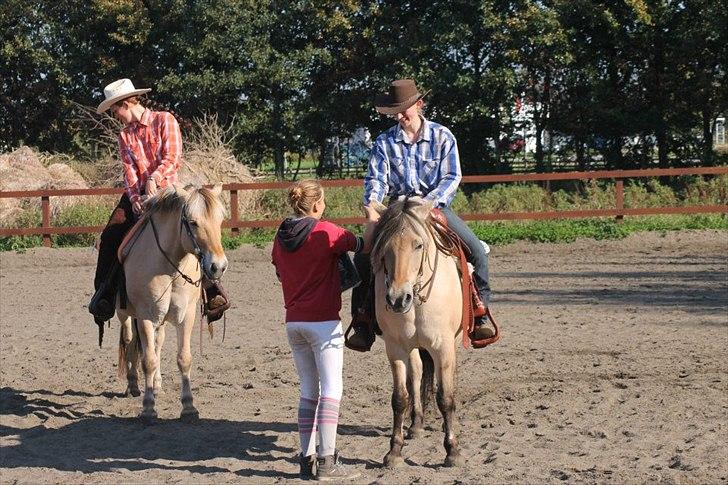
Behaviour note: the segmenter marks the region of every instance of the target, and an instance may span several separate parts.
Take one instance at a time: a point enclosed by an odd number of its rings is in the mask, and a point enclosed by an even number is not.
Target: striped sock
[[[301,397],[299,402],[298,415],[298,428],[302,453],[305,456],[313,455],[316,451],[316,420],[317,400]]]
[[[319,456],[325,456],[333,455],[336,447],[336,437],[339,415],[339,408],[340,400],[326,397],[322,397],[319,399],[317,419],[318,427],[318,432],[320,440],[320,445]]]

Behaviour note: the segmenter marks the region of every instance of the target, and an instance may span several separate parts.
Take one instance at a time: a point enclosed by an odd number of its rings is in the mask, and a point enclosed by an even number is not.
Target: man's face
[[[405,110],[394,115],[393,114],[393,118],[397,120],[402,129],[407,129],[412,128],[419,119],[419,110],[423,104],[422,100],[418,100],[417,102]]]

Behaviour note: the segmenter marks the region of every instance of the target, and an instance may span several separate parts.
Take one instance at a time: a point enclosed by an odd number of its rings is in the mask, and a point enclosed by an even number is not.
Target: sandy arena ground
[[[364,471],[361,483],[481,483],[604,482],[727,483],[728,467],[728,232],[641,233],[619,241],[581,240],[572,244],[516,244],[493,248],[491,262],[495,312],[503,327],[504,339],[489,349],[459,352],[458,394],[459,436],[467,463],[460,469],[445,469],[440,417],[434,405],[427,414],[428,432],[403,448],[406,464],[393,471],[379,467],[389,442],[391,377],[381,341],[367,355],[347,351],[339,444],[346,462]],[[219,327],[213,342],[205,338],[201,357],[197,329],[193,344],[193,393],[202,418],[195,424],[179,423],[179,380],[175,362],[176,334],[169,330],[163,355],[164,391],[157,403],[160,420],[155,426],[143,426],[136,418],[142,399],[120,397],[126,385],[115,376],[118,322],[113,323],[100,350],[96,345],[96,328],[86,310],[96,255],[89,249],[37,249],[24,254],[0,253],[0,482],[221,483],[231,482],[278,483],[297,480],[297,379],[284,333],[281,292],[269,261],[269,248],[244,247],[228,254],[232,267],[224,279],[235,304],[228,317],[226,341]]]

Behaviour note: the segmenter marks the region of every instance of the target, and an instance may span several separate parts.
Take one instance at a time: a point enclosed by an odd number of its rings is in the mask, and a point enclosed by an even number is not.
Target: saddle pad
[[[133,242],[139,234],[148,221],[148,217],[143,217],[133,225],[126,234],[119,247],[117,251],[117,258],[122,265],[124,261],[130,250],[133,245]]]

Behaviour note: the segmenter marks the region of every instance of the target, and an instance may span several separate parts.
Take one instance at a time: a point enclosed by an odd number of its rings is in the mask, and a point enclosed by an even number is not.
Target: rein
[[[196,281],[195,281],[180,270],[178,266],[174,263],[161,246],[159,239],[157,229],[150,213],[149,219],[153,232],[156,244],[159,250],[169,263],[186,282],[194,286],[199,287],[203,279],[203,275]],[[195,256],[197,257],[199,265],[201,258],[201,250],[198,243],[191,230],[188,219],[184,214],[185,212],[185,208],[183,208],[180,224],[180,236],[183,226],[186,230],[193,243]]]

